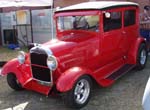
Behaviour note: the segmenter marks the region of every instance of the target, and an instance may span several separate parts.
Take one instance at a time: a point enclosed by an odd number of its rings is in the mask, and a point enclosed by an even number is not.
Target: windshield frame
[[[98,10],[85,10],[87,11],[82,10],[78,11],[80,10],[76,11],[70,11],[66,12],[65,10],[65,12],[61,12],[55,13],[55,17],[54,15],[56,23],[56,30],[58,34],[61,33],[68,31],[70,30],[66,30],[60,31],[58,28],[58,17],[62,17],[71,16],[89,16],[94,15],[92,16],[96,15],[94,16],[99,16],[99,24],[100,22],[100,11]],[[97,32],[92,31],[95,33]],[[76,31],[78,31],[77,29]],[[100,26],[99,27],[100,29]]]

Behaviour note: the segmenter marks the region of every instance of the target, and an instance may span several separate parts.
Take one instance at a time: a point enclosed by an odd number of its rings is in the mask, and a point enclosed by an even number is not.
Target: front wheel
[[[17,91],[22,90],[24,89],[22,87],[18,80],[14,74],[11,73],[7,75],[7,82],[9,86],[13,89]]]
[[[64,93],[63,97],[66,104],[73,108],[81,108],[85,106],[89,101],[91,94],[92,82],[90,77],[86,76],[83,76],[79,78],[75,84],[73,88],[73,89],[66,93]]]
[[[137,58],[137,66],[136,66],[138,70],[140,70],[144,69],[145,65],[146,65],[148,53],[147,52],[146,45],[143,43],[142,43],[139,48]]]

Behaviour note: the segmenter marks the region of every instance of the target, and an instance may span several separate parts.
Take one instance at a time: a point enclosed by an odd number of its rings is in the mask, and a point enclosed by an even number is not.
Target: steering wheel
[[[74,28],[77,29],[84,29],[84,30],[89,28],[89,25],[85,18],[83,18],[85,16],[81,16],[78,20],[74,22]],[[85,22],[83,27],[78,27],[79,23],[81,23],[82,18],[84,19],[84,23]]]

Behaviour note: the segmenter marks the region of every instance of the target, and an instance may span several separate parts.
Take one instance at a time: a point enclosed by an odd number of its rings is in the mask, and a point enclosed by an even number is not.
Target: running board
[[[127,64],[125,65],[121,68],[106,78],[107,79],[112,80],[116,80],[129,71],[135,67],[135,65]]]

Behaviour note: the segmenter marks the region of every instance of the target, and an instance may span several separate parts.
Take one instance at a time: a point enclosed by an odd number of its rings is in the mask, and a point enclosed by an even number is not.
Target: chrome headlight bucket
[[[56,57],[52,56],[54,55],[49,55],[47,58],[47,64],[48,68],[54,71],[54,69],[55,71],[58,65]]]
[[[23,64],[25,61],[25,52],[23,51],[19,51],[18,56],[19,57],[17,57],[20,64]]]

